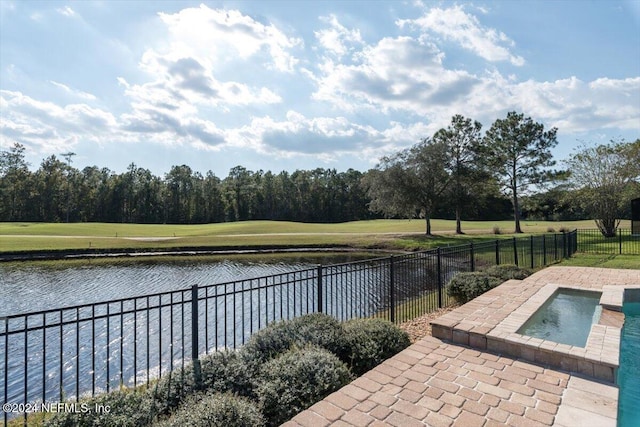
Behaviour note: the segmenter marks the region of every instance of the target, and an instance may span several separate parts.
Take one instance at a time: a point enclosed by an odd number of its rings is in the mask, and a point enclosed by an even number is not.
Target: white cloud
[[[169,49],[165,54],[174,58],[187,56],[197,58],[211,69],[217,61],[225,61],[228,57],[246,59],[259,54],[264,49],[269,52],[270,61],[268,65],[280,71],[292,71],[298,60],[290,52],[293,48],[302,44],[301,39],[288,36],[272,24],[266,25],[236,10],[211,9],[204,4],[197,8],[186,8],[174,14],[159,13],[159,16],[170,32]]]
[[[213,10],[202,4],[199,8],[188,8],[174,14],[160,14],[161,19],[169,31],[168,37],[156,48],[145,51],[138,66],[149,75],[149,81],[134,85],[121,76],[117,79],[131,103],[131,112],[122,115],[124,129],[135,132],[150,132],[156,136],[171,132],[182,141],[201,141],[208,147],[213,143],[220,144],[225,140],[218,128],[213,128],[204,111],[228,112],[237,107],[262,106],[282,103],[282,97],[267,87],[256,87],[240,81],[219,79],[216,75],[225,61],[236,61],[236,65],[240,67],[268,60],[268,66],[284,71],[290,71],[297,60],[287,50],[297,45],[299,41],[288,37],[272,25],[265,25],[237,11]],[[269,55],[263,58],[265,49]],[[167,141],[172,139],[161,137]]]
[[[415,19],[398,20],[397,25],[402,28],[406,25],[426,33],[431,32],[458,43],[462,47],[491,62],[502,61],[507,61],[516,66],[523,66],[526,61],[522,57],[511,53],[510,49],[516,44],[502,32],[482,26],[476,17],[465,12],[463,6],[457,5],[447,9],[433,8],[427,11],[422,17]]]
[[[98,141],[108,134],[110,138],[117,129],[117,120],[110,112],[91,107],[85,104],[70,104],[63,107],[50,102],[38,101],[19,92],[4,90],[0,90],[0,103],[4,112],[0,118],[0,138],[6,141],[17,141],[38,147],[43,152],[54,152],[61,149],[67,149],[80,140]]]
[[[350,30],[343,26],[338,20],[336,16],[332,14],[326,17],[322,17],[319,19],[330,27],[314,32],[316,38],[324,50],[330,53],[338,56],[342,56],[352,50],[354,45],[361,45],[363,42],[359,30]]]
[[[234,146],[252,149],[260,153],[273,155],[281,158],[303,154],[321,156],[326,161],[334,159],[346,153],[356,153],[382,145],[384,136],[372,126],[355,123],[342,116],[334,117],[316,117],[308,118],[298,112],[290,110],[286,114],[286,120],[275,120],[269,116],[253,118],[249,124],[229,132],[229,139]]]
[[[52,81],[50,79],[49,83],[64,90],[65,92],[78,97],[81,98],[89,100],[96,100],[97,98],[92,94],[75,89],[73,89],[66,85],[58,82]]]
[[[315,82],[316,89],[312,97],[329,103],[334,109],[362,115],[377,113],[390,115],[404,114],[408,120],[424,120],[427,124],[423,137],[431,134],[441,127],[447,125],[454,114],[461,114],[479,120],[488,128],[495,119],[503,117],[511,110],[521,111],[549,126],[557,126],[564,132],[585,132],[603,128],[640,129],[640,78],[616,79],[598,79],[591,82],[583,82],[574,77],[545,82],[532,80],[520,81],[513,75],[506,77],[496,70],[477,75],[466,71],[445,68],[442,59],[444,54],[436,43],[421,33],[414,37],[410,36],[386,37],[371,45],[364,44],[359,50],[353,51],[351,57],[323,57],[316,70],[306,70],[305,74]],[[482,28],[458,7],[449,9],[453,17],[459,17],[459,23],[452,22],[452,29],[468,28],[467,39],[477,38],[473,45],[477,47],[489,43],[492,58],[513,59],[513,55],[491,42],[496,40],[512,44],[504,34]],[[444,12],[438,8],[427,11],[421,20],[425,21]],[[405,21],[399,25],[401,29],[409,22],[414,25],[415,21]],[[395,125],[386,131],[393,133],[392,129],[404,129]],[[482,40],[480,29],[486,37]],[[411,143],[418,142],[414,137]]]
[[[56,9],[57,12],[63,15],[68,17],[72,17],[76,16],[76,13],[71,7],[67,6],[63,7],[65,8],[60,8]]]
[[[328,101],[337,107],[349,110],[367,107],[386,112],[393,110],[402,110],[423,114],[434,107],[465,96],[477,82],[477,78],[463,71],[445,69],[442,65],[442,53],[433,43],[404,36],[395,38],[384,38],[372,46],[367,45],[360,51],[353,54],[359,62],[355,64],[336,63],[329,59],[319,66],[319,73],[314,77],[318,87],[313,95],[314,99]]]

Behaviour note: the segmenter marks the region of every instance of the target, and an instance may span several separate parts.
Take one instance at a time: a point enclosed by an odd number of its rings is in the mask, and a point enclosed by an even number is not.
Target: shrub
[[[240,395],[249,397],[253,396],[253,382],[252,373],[248,368],[245,360],[240,357],[237,351],[219,351],[201,358],[202,389],[208,392],[231,392]]]
[[[129,390],[123,390],[99,395],[89,399],[81,399],[80,404],[85,404],[87,411],[69,412],[58,412],[51,418],[45,421],[44,425],[48,427],[115,427],[142,426],[151,424],[156,414],[153,403],[148,394]],[[97,408],[109,408],[109,413],[102,412]]]
[[[352,377],[348,367],[333,354],[326,350],[316,347],[307,347],[303,348],[294,348],[267,362],[261,367],[256,390],[263,413],[269,425],[278,425],[288,420],[311,405],[350,382]]]
[[[455,275],[449,282],[447,286],[447,294],[461,303],[465,303],[491,289],[501,284],[503,280],[485,273],[475,272],[468,273],[464,272]]]
[[[342,324],[337,320],[329,315],[318,313],[314,313],[295,318],[287,322],[287,326],[290,330],[295,344],[300,347],[308,345],[318,346],[329,351],[338,357],[343,358],[347,353],[347,344]]]
[[[561,226],[558,230],[559,232],[564,233],[572,231],[567,227],[565,226]]]
[[[548,228],[547,226],[547,232],[550,233],[555,233],[555,229],[553,227],[549,226]]]
[[[291,320],[273,323],[253,335],[241,350],[243,358],[255,369],[260,364],[288,350],[294,345],[301,347],[308,345],[314,345],[324,348],[340,357],[346,355],[346,345],[343,331],[340,322],[330,316],[318,313],[305,315]]]
[[[502,233],[501,228],[499,226],[495,225],[493,227],[493,233],[497,235],[503,234]]]
[[[244,346],[240,350],[241,356],[252,370],[256,371],[259,365],[282,353],[290,348],[293,341],[289,330],[284,321],[271,323],[263,329],[253,334]]]
[[[154,402],[157,413],[162,415],[171,413],[178,407],[185,397],[199,390],[193,374],[193,364],[186,364],[184,368],[180,368],[168,373],[157,381],[154,385],[151,385],[148,393]]]
[[[502,265],[497,265],[490,267],[483,272],[489,275],[501,279],[504,281],[512,279],[516,279],[521,280],[531,275],[531,271],[525,268],[522,268],[512,264],[504,264]]]
[[[264,425],[264,418],[255,404],[245,398],[226,393],[211,393],[191,396],[170,418],[156,425],[160,427],[181,427],[185,426],[196,427],[223,426],[228,427],[251,427]]]
[[[149,392],[156,405],[156,410],[160,415],[170,414],[178,407],[187,396],[200,391],[215,392],[230,392],[245,396],[252,397],[253,388],[252,371],[248,368],[246,363],[235,351],[219,351],[200,358],[201,372],[201,382],[196,384],[193,363],[186,364],[184,369],[179,368],[164,376],[151,387]]]
[[[357,375],[361,375],[402,350],[410,345],[410,340],[408,334],[390,322],[382,319],[353,319],[343,324],[346,340],[350,350],[348,357],[348,362],[353,372]]]

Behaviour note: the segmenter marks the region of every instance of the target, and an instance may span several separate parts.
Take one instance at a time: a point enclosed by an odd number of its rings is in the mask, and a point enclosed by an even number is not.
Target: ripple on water
[[[299,263],[246,263],[226,260],[226,261],[206,263],[154,263],[75,266],[67,268],[34,266],[27,264],[6,266],[0,265],[0,316],[22,313],[137,296],[188,288],[195,284],[206,285],[269,275],[309,268],[314,264]]]

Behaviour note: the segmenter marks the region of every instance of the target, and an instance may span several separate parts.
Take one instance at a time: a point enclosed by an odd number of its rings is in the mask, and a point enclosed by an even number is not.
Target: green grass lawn
[[[155,248],[198,247],[206,246],[213,247],[269,246],[279,245],[292,246],[323,246],[342,245],[365,248],[419,249],[465,243],[470,238],[478,240],[494,239],[498,237],[508,237],[508,234],[493,235],[493,227],[498,226],[504,234],[513,230],[513,221],[463,221],[463,231],[469,234],[460,237],[454,234],[455,220],[432,220],[433,232],[439,236],[432,238],[424,237],[425,223],[421,220],[381,220],[359,221],[334,224],[302,223],[282,221],[256,221],[195,225],[125,224],[95,223],[0,223],[0,251],[59,250],[65,249],[112,248]],[[550,229],[586,227],[593,227],[593,221],[559,222],[533,221],[521,221],[524,233],[537,233],[546,232]],[[135,240],[146,237],[151,240]]]
[[[618,255],[598,254],[576,253],[571,258],[563,260],[562,262],[556,265],[565,266],[573,266],[596,267],[610,268],[627,269],[640,269],[640,255]]]

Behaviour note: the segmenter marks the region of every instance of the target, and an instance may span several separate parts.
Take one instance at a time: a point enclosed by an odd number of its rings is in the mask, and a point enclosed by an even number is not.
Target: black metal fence
[[[115,389],[143,385],[204,354],[224,348],[236,348],[244,344],[251,335],[271,322],[291,318],[313,312],[324,312],[340,320],[362,317],[381,317],[397,323],[412,319],[451,303],[445,291],[446,282],[457,272],[472,271],[496,264],[515,264],[527,267],[543,266],[571,256],[577,249],[577,232],[508,239],[441,248],[408,254],[326,266],[268,276],[103,302],[0,317],[0,389],[3,395],[4,424],[15,410],[24,413],[25,423],[30,404],[66,401]]]
[[[623,254],[640,255],[640,234],[633,234],[631,229],[618,229],[615,236],[611,237],[604,237],[600,230],[596,229],[577,229],[577,252],[609,254]]]

